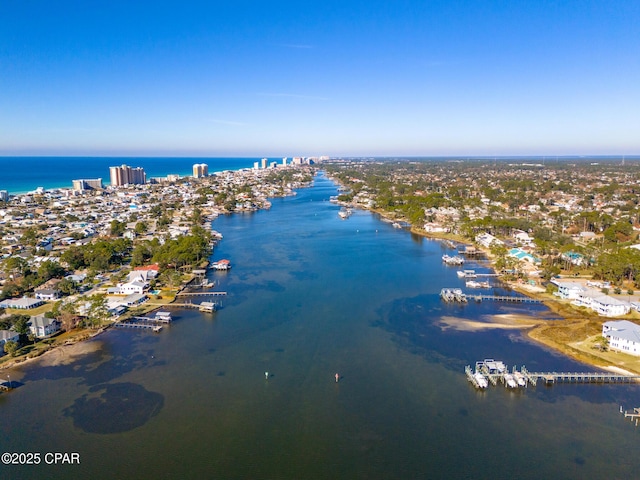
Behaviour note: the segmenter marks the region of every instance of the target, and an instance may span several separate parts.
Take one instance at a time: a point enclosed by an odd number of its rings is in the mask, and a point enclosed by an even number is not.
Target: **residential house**
[[[626,301],[617,299],[607,295],[602,294],[592,299],[591,305],[591,309],[602,316],[613,317],[621,316],[629,313],[631,309],[631,304]]]
[[[621,320],[619,321],[608,321],[603,324],[602,331],[602,335],[609,340],[609,348],[636,356],[640,356],[640,326],[627,320]]]
[[[18,342],[19,338],[19,334],[14,331],[10,330],[0,330],[0,356],[4,351],[4,346],[6,342],[11,341]]]
[[[574,300],[578,298],[580,294],[584,293],[587,289],[579,283],[575,282],[569,282],[563,281],[556,279],[552,279],[550,282],[558,287],[558,291],[554,295],[558,296],[562,299],[567,299]]]
[[[541,260],[533,255],[524,251],[523,249],[519,248],[514,248],[509,251],[509,256],[515,258],[520,261],[524,261],[528,262],[532,264],[536,264],[541,262]]]
[[[494,236],[486,232],[476,235],[475,239],[477,243],[486,248],[490,248],[492,244],[500,245],[504,245],[504,242],[500,240]]]
[[[590,288],[585,288],[583,292],[578,292],[577,297],[572,303],[573,305],[586,307],[594,311],[599,315],[609,317],[614,317],[624,315],[630,312],[631,308],[631,304],[629,302],[606,295],[597,290]]]
[[[13,309],[19,309],[23,310],[32,309],[44,304],[43,300],[32,298],[25,297],[17,299],[7,299],[1,302],[0,303],[0,308]]]
[[[34,291],[35,298],[46,301],[52,301],[60,298],[60,292],[56,289],[45,288],[41,288]]]
[[[36,315],[38,316],[33,316],[28,324],[31,332],[35,337],[42,338],[47,337],[61,330],[61,322],[54,318],[48,318],[43,315]]]

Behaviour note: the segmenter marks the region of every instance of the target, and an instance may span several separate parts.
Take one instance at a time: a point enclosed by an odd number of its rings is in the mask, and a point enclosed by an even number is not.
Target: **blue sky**
[[[639,154],[640,147],[640,2],[621,0],[507,1],[345,0],[162,2],[1,0],[0,5],[0,155],[190,155],[201,156],[390,155],[508,155]]]

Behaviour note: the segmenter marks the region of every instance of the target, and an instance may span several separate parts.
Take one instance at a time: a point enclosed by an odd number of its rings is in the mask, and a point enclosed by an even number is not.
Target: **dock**
[[[114,324],[113,326],[117,328],[137,329],[150,330],[156,333],[162,331],[163,325],[167,325],[172,322],[171,313],[164,311],[158,311],[154,317],[133,317]]]
[[[457,288],[443,288],[440,293],[440,297],[446,302],[454,302],[463,303],[467,302],[467,296],[463,293],[461,289]]]
[[[156,333],[160,332],[162,329],[162,325],[155,325],[142,323],[132,322],[118,322],[113,325],[116,329],[117,328],[137,329],[150,330]]]
[[[226,296],[228,292],[216,291],[212,291],[208,292],[180,292],[176,294],[176,297],[183,296]]]
[[[475,371],[469,366],[465,366],[465,373],[472,384],[477,387],[477,374],[485,377],[495,387],[499,382],[510,388],[525,387],[530,384],[536,386],[539,380],[546,385],[552,385],[556,383],[593,383],[597,384],[632,383],[640,382],[640,375],[628,375],[604,372],[529,372],[524,365],[519,370],[514,366],[510,372],[503,362],[490,359],[486,359],[475,363]],[[630,415],[640,416],[640,411]]]
[[[14,388],[11,383],[12,382],[7,381],[3,381],[5,382],[0,383],[0,391],[3,391],[8,392]]]
[[[202,312],[211,313],[216,311],[218,306],[216,302],[201,302],[199,306],[199,310]]]
[[[631,413],[624,411],[622,406],[620,406],[620,413],[624,415],[625,418],[629,418],[632,423],[635,419],[635,424],[636,428],[638,426],[638,422],[640,418],[640,408],[637,407],[633,408],[633,412]]]
[[[536,304],[540,304],[543,302],[540,300],[531,298],[526,296],[512,295],[487,295],[483,294],[471,295],[467,294],[467,299],[471,299],[477,302],[481,302],[485,300],[507,302],[525,303]]]

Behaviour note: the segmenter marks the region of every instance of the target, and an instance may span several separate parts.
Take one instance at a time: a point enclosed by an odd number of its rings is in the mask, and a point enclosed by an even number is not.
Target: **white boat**
[[[509,388],[517,388],[518,384],[513,375],[505,372],[504,377],[505,385]]]
[[[350,209],[343,209],[338,212],[338,216],[339,214],[340,218],[345,219],[349,217],[352,213],[352,210]]]
[[[465,261],[463,257],[459,256],[450,256],[446,254],[442,256],[442,260],[445,264],[450,265],[460,265],[464,264]]]
[[[465,282],[465,284],[467,288],[489,288],[490,286],[489,282],[484,281],[482,282],[471,280]]]
[[[456,272],[459,278],[474,278],[477,276],[475,272],[475,270],[460,270]]]
[[[527,380],[525,376],[520,372],[514,371],[513,376],[517,383],[519,387],[525,387],[527,383]]]
[[[479,389],[480,388],[487,388],[488,386],[488,381],[486,377],[481,373],[477,372],[473,374],[473,378],[474,378]]]

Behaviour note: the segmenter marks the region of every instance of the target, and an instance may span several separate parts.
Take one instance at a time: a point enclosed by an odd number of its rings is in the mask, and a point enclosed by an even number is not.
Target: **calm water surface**
[[[357,211],[346,221],[337,217],[338,207],[327,200],[336,193],[334,184],[319,176],[313,188],[300,190],[297,196],[274,201],[271,211],[217,218],[212,227],[225,236],[214,253],[214,259],[230,258],[234,266],[230,272],[211,274],[228,294],[222,310],[212,315],[176,309],[176,322],[159,334],[112,330],[89,342],[96,350],[56,366],[28,365],[10,373],[22,386],[9,394],[0,394],[0,451],[21,452],[80,452],[81,465],[0,466],[3,478],[93,478],[366,479],[634,478],[638,465],[636,449],[640,431],[618,414],[619,405],[640,406],[637,386],[556,385],[511,392],[497,386],[478,393],[466,382],[463,367],[485,357],[500,358],[510,365],[526,365],[531,370],[592,370],[536,346],[515,331],[491,330],[468,332],[442,328],[442,317],[482,321],[493,314],[549,315],[542,307],[488,303],[459,306],[442,304],[437,295],[443,286],[462,286],[453,269],[441,265],[442,245],[393,228],[370,213]]]

